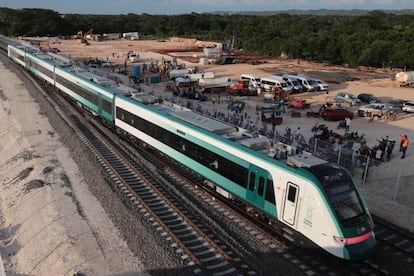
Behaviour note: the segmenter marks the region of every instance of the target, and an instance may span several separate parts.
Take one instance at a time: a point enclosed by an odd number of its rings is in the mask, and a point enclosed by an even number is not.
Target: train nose
[[[376,241],[375,240],[375,235],[373,231],[370,231],[360,236],[349,238],[341,238],[335,237],[335,240],[340,243],[344,244],[344,259],[353,260],[362,260],[367,258],[374,253]]]

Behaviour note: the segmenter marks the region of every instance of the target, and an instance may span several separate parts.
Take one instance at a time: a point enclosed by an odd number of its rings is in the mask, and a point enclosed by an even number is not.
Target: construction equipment
[[[84,33],[83,33],[82,29],[81,31],[78,31],[77,36],[76,34],[78,44],[87,45],[91,44],[88,41],[87,37],[90,37],[93,33],[93,28],[92,28],[88,31]]]
[[[257,96],[258,94],[257,89],[250,86],[250,80],[246,79],[240,79],[236,81],[238,82],[233,82],[229,87],[229,93],[233,95],[242,96]]]
[[[282,110],[279,105],[273,105],[269,107],[262,107],[258,108],[261,112],[261,118],[262,122],[272,123],[273,124],[278,125],[282,124],[283,120],[283,117]]]

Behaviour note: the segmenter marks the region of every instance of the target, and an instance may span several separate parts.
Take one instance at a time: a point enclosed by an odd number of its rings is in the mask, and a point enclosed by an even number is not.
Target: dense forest
[[[138,31],[141,37],[148,38],[167,38],[173,36],[189,37],[204,40],[223,42],[228,41],[234,37],[234,46],[246,52],[259,55],[278,56],[284,53],[293,58],[300,58],[333,64],[347,64],[351,66],[366,66],[379,67],[386,66],[414,68],[414,14],[397,14],[388,12],[374,11],[355,16],[296,14],[281,13],[273,15],[220,14],[199,14],[195,13],[180,15],[156,15],[144,14],[104,15],[68,14],[62,15],[52,10],[38,9],[26,9],[16,10],[4,8],[0,8],[0,33],[10,36],[55,36],[76,34],[80,30],[86,31],[93,27],[95,33],[127,32]]]

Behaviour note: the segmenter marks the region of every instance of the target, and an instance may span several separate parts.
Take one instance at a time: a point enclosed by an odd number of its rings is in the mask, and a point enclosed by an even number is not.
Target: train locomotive
[[[374,226],[370,213],[358,188],[349,172],[337,164],[328,162],[306,153],[297,154],[294,148],[288,145],[276,143],[264,136],[254,135],[245,130],[199,114],[176,104],[158,101],[153,104],[143,103],[130,96],[118,93],[116,89],[100,85],[68,64],[56,61],[56,58],[19,44],[9,44],[7,48],[9,57],[32,73],[60,90],[74,101],[117,130],[118,133],[134,137],[174,159],[204,177],[217,192],[231,200],[237,200],[253,208],[257,212],[263,214],[269,221],[282,226],[288,232],[292,232],[304,237],[332,255],[346,260],[358,260],[368,258],[375,248]]]

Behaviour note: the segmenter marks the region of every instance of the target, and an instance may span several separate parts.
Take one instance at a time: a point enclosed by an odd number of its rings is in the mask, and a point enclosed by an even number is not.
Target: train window
[[[35,61],[29,58],[27,58],[27,65],[31,68],[36,70],[53,79],[53,72],[50,70],[39,64]]]
[[[57,78],[57,82],[61,84],[72,91],[90,102],[95,105],[98,105],[98,96],[92,92],[89,91],[62,77],[57,75],[56,78]]]
[[[112,114],[112,103],[109,101],[105,99],[103,99],[102,106],[103,110],[110,114]]]
[[[292,202],[293,203],[295,203],[296,199],[296,196],[297,188],[293,186],[289,186],[288,193],[288,200]]]
[[[274,204],[275,204],[275,197],[274,190],[273,181],[269,179],[267,179],[266,188],[265,200],[266,200]]]
[[[352,219],[360,216],[364,214],[364,211],[357,194],[355,190],[352,185],[352,181],[347,183],[339,183],[335,185],[332,185],[326,188],[330,201],[333,206],[335,211],[343,224],[346,225],[352,224]]]
[[[255,173],[253,172],[251,172],[250,175],[249,189],[250,191],[254,191],[255,185]]]
[[[259,196],[263,196],[264,188],[264,177],[260,176],[259,178],[258,189],[258,194]]]
[[[214,152],[184,138],[176,134],[166,130],[119,107],[116,107],[116,117],[129,125],[131,121],[130,118],[134,118],[135,122],[134,127],[178,151],[199,163],[214,170],[221,175],[231,181],[244,188],[247,188],[248,170],[240,165],[224,157],[219,155]],[[121,116],[125,113],[125,117]],[[184,143],[186,147],[182,147]],[[254,182],[253,184],[253,190],[254,188]]]

